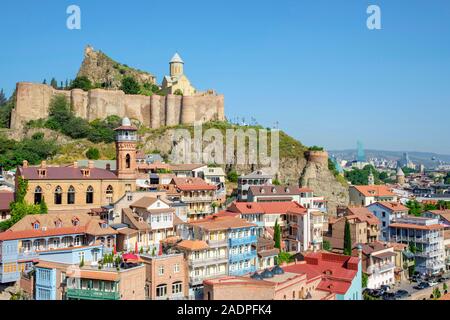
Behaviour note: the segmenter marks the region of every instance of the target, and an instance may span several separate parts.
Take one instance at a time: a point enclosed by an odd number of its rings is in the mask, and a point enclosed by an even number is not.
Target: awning
[[[414,258],[414,254],[412,252],[408,251],[403,251],[403,255],[408,259],[412,259]]]

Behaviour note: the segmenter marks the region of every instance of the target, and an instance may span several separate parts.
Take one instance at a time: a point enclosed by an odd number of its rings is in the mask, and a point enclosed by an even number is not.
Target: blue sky
[[[0,9],[1,48],[0,53],[0,85],[9,95],[18,81],[41,81],[53,77],[59,80],[74,78],[82,59],[85,45],[90,44],[123,63],[155,73],[159,82],[168,71],[168,61],[177,50],[185,61],[185,72],[198,89],[214,88],[225,95],[226,116],[231,119],[237,116],[248,120],[252,117],[265,126],[271,126],[278,120],[279,127],[308,145],[321,145],[331,149],[355,148],[357,139],[363,141],[366,148],[374,149],[430,151],[450,154],[450,0],[370,0],[286,0],[274,1],[254,0],[132,1],[31,0],[2,2]],[[82,15],[82,30],[66,29],[66,7],[71,4],[80,5]],[[367,8],[372,3],[381,7],[382,30],[371,31],[366,28]]]

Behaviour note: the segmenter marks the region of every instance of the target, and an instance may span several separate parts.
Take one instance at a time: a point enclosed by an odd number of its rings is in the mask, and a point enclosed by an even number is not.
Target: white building
[[[367,206],[367,209],[379,219],[381,223],[380,230],[380,240],[384,241],[388,241],[389,227],[392,222],[396,219],[406,216],[408,213],[408,208],[401,204],[396,202],[376,202]]]

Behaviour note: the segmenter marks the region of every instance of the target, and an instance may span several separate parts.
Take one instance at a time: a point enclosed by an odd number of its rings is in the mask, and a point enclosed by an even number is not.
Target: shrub
[[[93,88],[91,81],[85,76],[75,78],[73,81],[70,88],[73,89],[77,89],[75,88],[81,89],[85,91],[87,91]]]
[[[237,182],[238,180],[238,176],[237,172],[233,170],[234,171],[230,171],[227,175],[227,179],[231,182]]]
[[[98,149],[96,148],[90,147],[86,153],[87,158],[91,160],[98,160],[100,157],[100,153]]]
[[[140,86],[138,82],[132,77],[126,77],[122,79],[122,84],[120,88],[126,94],[139,94],[140,90]]]

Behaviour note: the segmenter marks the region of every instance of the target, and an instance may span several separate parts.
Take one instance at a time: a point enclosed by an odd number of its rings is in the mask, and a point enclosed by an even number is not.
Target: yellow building
[[[78,167],[77,162],[69,166],[48,166],[44,160],[40,166],[29,166],[26,160],[17,169],[16,179],[20,177],[28,181],[28,190],[25,199],[28,203],[38,204],[44,199],[50,211],[72,211],[87,212],[91,209],[110,204],[118,200],[127,192],[136,191],[136,173],[137,167],[135,157],[136,157],[137,129],[133,126],[128,118],[124,118],[120,127],[116,129],[116,148],[117,152],[116,161],[116,170],[95,168],[91,160],[87,167]],[[16,181],[16,189],[18,185],[18,181]]]
[[[165,93],[170,94],[180,93],[186,96],[191,96],[195,94],[196,90],[191,84],[188,78],[184,74],[184,62],[181,58],[177,52],[173,57],[169,63],[170,67],[170,75],[164,77],[162,84],[162,88]]]

